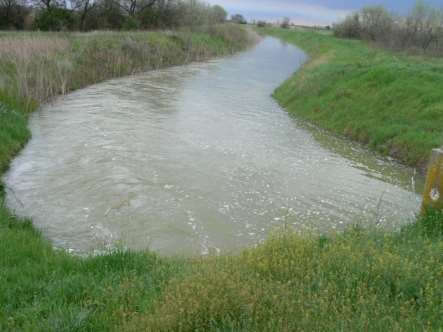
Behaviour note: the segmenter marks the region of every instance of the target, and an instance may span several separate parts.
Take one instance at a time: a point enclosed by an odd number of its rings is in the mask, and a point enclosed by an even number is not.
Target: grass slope
[[[396,233],[353,229],[341,234],[316,237],[287,234],[273,237],[264,245],[237,255],[202,259],[163,258],[151,253],[117,252],[94,258],[74,257],[62,251],[57,251],[35,230],[30,222],[17,219],[4,208],[0,208],[0,331],[247,331],[376,330],[439,330],[443,324],[443,217],[439,214],[433,215]],[[3,170],[29,137],[26,127],[27,114],[37,104],[18,95],[4,92],[1,96],[0,149]]]
[[[236,257],[213,258],[196,265],[191,273],[170,283],[159,300],[155,302],[153,311],[139,314],[129,326],[129,330],[172,331],[391,331],[440,331],[443,324],[443,263],[442,220],[440,215],[431,217],[398,233],[387,233],[352,229],[342,234],[318,238],[286,234],[272,238],[259,248],[248,250]]]
[[[311,61],[299,72],[294,75],[275,92],[275,98],[291,113],[332,131],[358,141],[381,153],[392,156],[409,165],[424,168],[432,148],[440,147],[443,143],[443,60],[396,54],[369,46],[361,41],[339,39],[327,34],[306,30],[265,29],[265,32],[301,47],[310,55]]]

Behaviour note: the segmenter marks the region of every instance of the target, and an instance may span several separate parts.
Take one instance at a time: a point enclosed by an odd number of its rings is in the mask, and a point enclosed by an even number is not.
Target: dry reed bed
[[[0,34],[0,90],[7,95],[43,103],[60,94],[64,94],[72,90],[110,78],[133,74],[133,73],[201,60],[238,51],[253,41],[249,31],[226,25],[209,27],[191,32],[96,32],[84,34],[43,33],[9,34]]]

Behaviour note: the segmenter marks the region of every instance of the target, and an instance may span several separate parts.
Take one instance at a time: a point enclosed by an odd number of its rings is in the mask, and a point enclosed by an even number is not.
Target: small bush
[[[75,20],[72,12],[66,9],[60,8],[52,8],[49,10],[45,10],[40,12],[36,18],[34,23],[36,29],[44,31],[61,31],[72,30],[75,24]]]
[[[289,29],[290,27],[290,19],[286,17],[287,18],[284,18],[280,26],[282,27],[280,28]]]
[[[136,30],[140,28],[140,22],[135,19],[131,17],[126,17],[123,23],[122,28],[124,30]]]
[[[344,21],[339,24],[334,25],[334,32],[335,36],[343,38],[353,38],[357,39],[361,37],[361,31],[362,29],[360,23],[360,17],[357,13],[347,17]]]
[[[259,28],[263,28],[267,26],[267,23],[264,21],[259,21],[258,20],[257,25]]]

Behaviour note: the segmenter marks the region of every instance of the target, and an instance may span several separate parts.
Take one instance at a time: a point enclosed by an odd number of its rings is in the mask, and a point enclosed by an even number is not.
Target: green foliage
[[[34,23],[36,29],[44,31],[60,31],[71,30],[74,28],[75,20],[73,13],[69,10],[61,8],[52,8],[47,10],[41,11],[38,15]]]
[[[336,133],[356,140],[383,154],[392,156],[412,166],[424,167],[428,159],[431,149],[441,146],[443,141],[443,61],[436,59],[420,57],[412,57],[372,48],[363,42],[338,39],[331,36],[312,31],[268,29],[267,32],[299,46],[307,51],[311,57],[311,61],[302,69],[281,86],[275,93],[276,99],[292,114],[299,116]]]
[[[27,120],[26,115],[33,107],[33,106],[14,99],[1,93],[0,90],[0,169],[0,174],[6,171],[13,156],[19,152],[30,137],[30,134],[26,126]]]
[[[221,24],[226,21],[227,13],[225,9],[218,5],[210,5],[203,1],[197,0],[187,1],[173,1],[155,0],[143,1],[133,0],[129,1],[115,0],[75,0],[69,3],[57,0],[37,1],[3,0],[0,4],[0,28],[7,29],[53,31],[72,31],[105,30],[109,29],[116,30],[160,29],[169,28],[190,27]]]
[[[108,331],[134,316],[136,312],[148,310],[153,300],[172,277],[181,274],[185,269],[184,263],[168,259],[163,259],[149,253],[129,253],[117,252],[102,256],[86,259],[71,256],[64,252],[56,250],[34,230],[30,223],[12,218],[4,209],[0,209],[0,330],[5,331],[17,330],[26,331]]]
[[[137,20],[131,17],[126,17],[123,23],[122,28],[124,30],[136,30],[140,28],[140,22]]]
[[[268,25],[266,21],[261,21],[261,20],[257,22],[257,27],[262,28],[266,27]]]
[[[233,23],[240,24],[247,24],[247,20],[245,19],[243,15],[239,14],[235,14],[231,16],[231,20]]]

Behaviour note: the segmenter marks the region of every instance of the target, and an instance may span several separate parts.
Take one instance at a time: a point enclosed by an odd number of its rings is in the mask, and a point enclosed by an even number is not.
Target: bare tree
[[[348,38],[361,38],[361,30],[360,17],[359,13],[355,13],[351,15],[350,15],[342,22],[338,24],[334,25],[334,33],[337,37]]]
[[[218,5],[216,5],[211,8],[212,12],[213,18],[216,23],[221,23],[225,22],[228,14],[224,8]]]
[[[37,7],[42,7],[48,11],[56,7],[65,7],[66,9],[66,1],[64,0],[31,0],[32,3]]]
[[[418,45],[425,51],[429,48],[432,43],[438,39],[438,33],[442,25],[441,12],[431,7],[422,1],[417,1],[417,2],[411,13],[408,17],[406,23],[410,42]]]
[[[392,27],[393,21],[392,17],[383,7],[379,6],[372,6],[364,8],[361,12],[360,18],[362,33],[366,35],[363,36],[373,41],[379,40],[385,36],[389,33]]]
[[[117,0],[116,4],[117,3],[121,9],[122,9],[131,17],[135,17],[137,13],[141,13],[145,10],[154,6],[158,1],[159,0]]]
[[[16,0],[0,0],[0,8],[4,18],[5,22],[10,22],[12,14],[14,8],[18,5]]]
[[[72,3],[75,10],[78,11],[79,15],[80,23],[80,28],[81,30],[85,30],[85,22],[88,15],[96,6],[97,4],[96,0],[74,0]]]
[[[390,48],[415,51],[419,51],[436,55],[443,55],[443,9],[434,8],[423,1],[419,0],[408,16],[404,17],[391,15],[382,7],[377,6],[367,7],[359,12],[349,16],[341,23],[334,26],[334,32],[336,36],[348,38],[359,38],[368,39]]]

